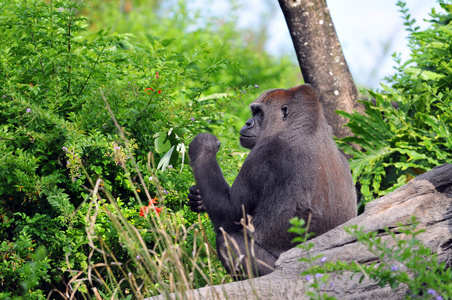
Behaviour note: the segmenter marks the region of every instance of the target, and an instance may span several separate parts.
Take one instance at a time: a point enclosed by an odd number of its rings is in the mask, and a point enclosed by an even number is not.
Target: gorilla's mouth
[[[250,149],[251,149],[255,146],[256,142],[256,136],[252,136],[242,135],[240,137],[240,144],[244,147]]]
[[[241,135],[240,134],[240,138],[248,139],[255,138],[255,136]]]
[[[254,136],[241,135],[240,138],[241,142],[243,140],[249,140],[257,138]]]

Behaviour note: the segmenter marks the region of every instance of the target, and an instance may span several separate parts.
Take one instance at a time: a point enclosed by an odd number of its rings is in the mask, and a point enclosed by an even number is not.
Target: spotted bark
[[[336,110],[342,110],[351,113],[354,109],[363,113],[362,106],[356,102],[358,98],[358,92],[344,56],[325,0],[278,0],[286,20],[296,52],[301,71],[305,82],[310,84],[319,92],[327,120],[332,127],[335,136],[339,138],[352,135],[349,128],[344,126],[348,120],[335,113]]]

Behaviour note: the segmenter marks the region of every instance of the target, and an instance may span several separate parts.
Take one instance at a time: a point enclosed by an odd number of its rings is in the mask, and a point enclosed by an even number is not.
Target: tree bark
[[[352,135],[350,128],[344,126],[349,120],[336,114],[334,110],[342,110],[352,114],[353,109],[363,113],[363,106],[354,101],[358,99],[358,92],[344,56],[325,0],[278,0],[286,20],[296,52],[298,60],[305,83],[311,84],[319,93],[328,123],[332,126],[334,135],[338,138]]]

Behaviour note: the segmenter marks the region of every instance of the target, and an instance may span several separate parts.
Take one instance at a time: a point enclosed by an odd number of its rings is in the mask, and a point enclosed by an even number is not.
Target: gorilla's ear
[[[289,90],[294,93],[300,93],[313,99],[319,100],[319,96],[316,90],[309,84],[302,84],[302,85],[294,87],[290,89]]]
[[[289,113],[288,109],[288,105],[283,105],[283,107],[281,109],[282,114],[283,118],[283,121],[286,121],[287,119],[287,117]]]

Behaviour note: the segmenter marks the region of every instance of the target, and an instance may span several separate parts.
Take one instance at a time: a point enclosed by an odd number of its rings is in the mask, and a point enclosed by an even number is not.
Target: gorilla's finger
[[[204,205],[202,201],[189,201],[188,204],[190,208],[193,212],[200,212],[205,211],[205,209]]]
[[[188,200],[188,205],[191,207],[202,206],[204,205],[202,201],[190,200],[189,202]]]
[[[205,211],[205,210],[204,206],[199,206],[201,207],[193,207],[189,208],[192,209],[190,210],[196,213],[206,212]]]
[[[192,194],[196,194],[199,195],[199,193],[200,195],[199,190],[196,185],[194,185],[189,188],[189,192]]]
[[[197,194],[193,194],[189,193],[188,195],[188,199],[194,201],[198,201],[202,202],[201,195]]]

